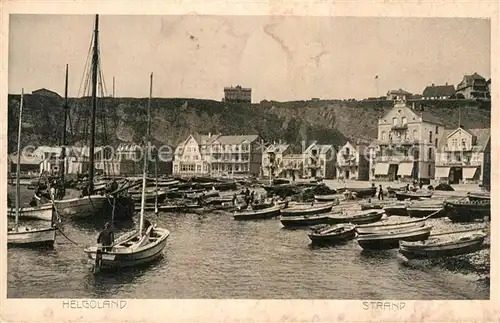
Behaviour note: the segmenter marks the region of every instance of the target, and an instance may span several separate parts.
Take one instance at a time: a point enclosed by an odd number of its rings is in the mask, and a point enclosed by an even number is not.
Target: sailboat
[[[26,226],[19,226],[20,202],[20,159],[21,145],[22,117],[24,93],[23,89],[21,93],[20,105],[17,150],[16,188],[15,201],[15,223],[13,228],[8,228],[7,239],[8,246],[33,246],[40,245],[53,246],[55,241],[57,228],[52,221],[51,227],[41,228],[33,228]]]
[[[98,40],[98,15],[96,15],[95,22],[95,26],[93,42],[92,65],[92,107],[90,133],[89,166],[88,187],[87,191],[89,195],[66,199],[55,199],[54,202],[56,210],[60,217],[83,218],[89,217],[95,214],[101,213],[109,199],[105,196],[94,194],[94,158],[96,111],[97,103],[97,80],[99,59]],[[65,99],[64,114],[63,148],[61,155],[64,165],[66,138],[66,129],[67,111],[68,109],[67,100],[68,70],[66,67]],[[62,178],[64,181],[64,167],[62,167]]]
[[[144,153],[142,187],[142,195],[139,225],[138,229],[132,231],[121,236],[106,251],[99,245],[87,248],[83,251],[86,253],[93,268],[93,272],[96,273],[103,269],[112,268],[131,267],[147,263],[161,256],[166,245],[167,239],[170,234],[169,230],[159,227],[147,221],[148,226],[144,229],[145,221],[144,216],[148,161],[147,154]],[[151,72],[150,83],[150,94],[148,102],[148,127],[146,138],[146,147],[148,154],[151,150],[150,131],[150,107],[152,92],[153,75]]]

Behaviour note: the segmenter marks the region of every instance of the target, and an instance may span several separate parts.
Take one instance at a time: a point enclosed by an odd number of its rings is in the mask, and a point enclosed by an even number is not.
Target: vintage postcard
[[[124,1],[40,2],[2,1],[2,123],[4,131],[2,150],[2,229],[2,296],[0,316],[4,322],[102,321],[119,322],[302,322],[497,321],[500,317],[498,301],[498,202],[490,197],[498,196],[498,111],[499,3],[490,2],[372,2],[361,5],[356,2],[154,2]]]

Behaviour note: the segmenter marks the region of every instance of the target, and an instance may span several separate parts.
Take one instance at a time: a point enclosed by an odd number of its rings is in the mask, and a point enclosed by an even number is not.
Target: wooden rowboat
[[[397,200],[402,201],[406,200],[407,199],[414,200],[418,200],[422,198],[431,198],[433,194],[433,192],[412,192],[408,191],[402,192],[400,191],[395,193]]]
[[[464,236],[454,237],[450,236],[446,237],[437,237],[424,241],[412,242],[400,241],[399,252],[409,259],[416,258],[431,258],[449,256],[472,253],[481,249],[482,246],[487,235],[483,232],[479,232],[477,233],[472,233]]]
[[[458,200],[456,201],[445,201],[443,204],[446,215],[451,221],[456,222],[469,222],[473,221],[477,219],[483,219],[491,214],[491,205],[489,200],[477,201]]]
[[[399,241],[418,241],[425,240],[429,238],[432,226],[427,226],[397,229],[388,232],[373,234],[367,234],[358,236],[357,241],[360,246],[364,249],[383,250],[399,248]]]
[[[345,213],[329,214],[330,223],[342,223],[363,224],[373,223],[380,220],[384,214],[384,210],[366,210],[364,211],[358,211]]]
[[[387,216],[408,216],[407,209],[406,209],[408,205],[407,203],[400,203],[398,204],[392,204],[384,206],[383,209],[385,212]]]
[[[276,205],[264,209],[252,210],[248,210],[238,211],[234,212],[233,218],[236,220],[246,220],[265,219],[269,219],[278,216],[280,213],[281,207],[280,205]]]
[[[319,202],[327,202],[334,201],[340,198],[338,194],[330,194],[328,195],[314,195],[315,200]]]
[[[468,193],[467,196],[470,201],[490,201],[491,197],[489,193],[489,192],[487,193]]]
[[[308,235],[311,240],[313,244],[332,244],[343,241],[349,240],[355,237],[355,225],[351,224],[338,224],[333,226],[329,225],[325,225],[315,228],[311,228],[311,231]]]
[[[432,214],[436,217],[438,217],[440,213],[444,213],[443,211],[443,207],[442,205],[436,206],[415,206],[411,205],[413,206],[409,206],[405,209],[410,217],[420,217],[418,218],[430,216],[428,215]]]
[[[52,203],[48,203],[43,205],[31,207],[21,207],[19,210],[19,219],[34,220],[53,221],[53,207]],[[15,208],[8,208],[8,217],[15,217]]]
[[[282,217],[292,216],[307,215],[312,215],[325,213],[330,212],[334,204],[335,203],[326,203],[324,204],[303,204],[290,206],[282,210],[281,213]]]
[[[412,220],[400,222],[390,223],[384,223],[364,224],[356,226],[356,230],[359,235],[366,234],[374,234],[387,233],[395,230],[422,227],[425,225],[425,221],[430,218],[438,214],[439,214],[440,210],[439,210],[423,218]]]
[[[303,215],[293,216],[280,216],[280,221],[284,227],[298,227],[311,226],[321,224],[326,224],[330,223],[329,215],[324,213],[322,214]]]

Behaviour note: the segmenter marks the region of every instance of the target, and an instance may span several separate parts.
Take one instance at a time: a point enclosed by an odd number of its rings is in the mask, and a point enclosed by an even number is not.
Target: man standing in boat
[[[111,251],[113,243],[114,243],[114,234],[111,228],[111,226],[109,222],[108,221],[105,225],[104,229],[99,235],[97,241],[97,243],[102,245],[103,252],[104,251]]]

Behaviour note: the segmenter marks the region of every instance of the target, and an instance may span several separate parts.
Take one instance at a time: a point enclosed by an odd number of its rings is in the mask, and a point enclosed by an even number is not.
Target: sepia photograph
[[[492,21],[488,18],[444,17],[379,17],[240,15],[119,15],[96,13],[92,14],[9,14],[6,141],[7,197],[6,299],[68,299],[67,307],[86,308],[119,308],[122,299],[382,300],[490,300],[492,140]],[[400,302],[366,301],[359,307],[400,309]]]

